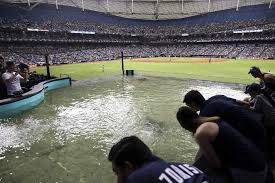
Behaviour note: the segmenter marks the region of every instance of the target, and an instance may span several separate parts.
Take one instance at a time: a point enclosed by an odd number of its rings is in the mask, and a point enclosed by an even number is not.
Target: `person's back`
[[[177,163],[168,163],[157,157],[153,155],[147,145],[143,143],[140,139],[134,136],[130,136],[122,139],[112,147],[109,153],[108,160],[112,162],[112,167],[118,179],[117,183],[177,183],[181,182],[192,183],[208,183],[208,180],[205,174],[193,166],[187,164]]]
[[[265,182],[265,180],[267,169],[266,161],[264,153],[259,150],[254,143],[253,143],[228,124],[222,120],[217,121],[212,117],[202,117],[197,114],[196,111],[191,108],[187,107],[181,107],[177,113],[177,118],[181,126],[187,130],[193,133],[202,153],[202,157],[203,155],[209,163],[212,168],[222,169],[221,168],[225,169],[229,172],[234,183],[241,183],[248,182],[261,183]]]
[[[217,95],[212,97],[211,97],[207,100],[204,103],[200,108],[200,115],[203,116],[213,116],[217,115],[221,117],[227,118],[226,121],[233,121],[233,118],[235,118],[234,122],[235,121],[240,121],[244,119],[246,120],[259,122],[262,120],[262,116],[256,113],[250,111],[246,109],[242,106],[237,104],[235,99],[230,98],[222,95]],[[231,116],[232,114],[238,116]]]
[[[261,122],[262,116],[228,100],[220,99],[216,100],[207,100],[201,108],[200,112],[200,116],[209,117],[214,116],[218,116],[220,117],[237,130],[243,135],[249,139],[254,143],[255,143],[258,148],[264,152],[266,152],[266,137],[264,128]]]
[[[256,172],[264,169],[265,165],[265,158],[263,153],[252,143],[224,121],[219,121],[217,124],[219,128],[218,134],[215,139],[211,142],[215,150],[222,161],[224,165],[230,168],[240,169],[253,172]]]
[[[206,183],[208,182],[206,177],[205,174],[195,167],[188,164],[172,163],[168,163],[160,159],[156,158],[141,168],[131,173],[127,179],[127,183],[176,183],[180,182],[193,183]]]
[[[230,98],[224,95],[215,95],[206,100],[209,102],[213,102],[219,100],[226,101],[233,104],[236,103],[236,100],[232,98]]]
[[[273,92],[275,91],[275,76],[273,74],[269,73],[263,73],[263,79],[265,87],[269,89]]]

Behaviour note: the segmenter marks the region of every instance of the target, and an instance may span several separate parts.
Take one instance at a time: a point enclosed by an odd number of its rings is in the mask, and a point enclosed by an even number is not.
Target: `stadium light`
[[[236,12],[237,11],[239,11],[239,0],[237,0]]]
[[[272,1],[274,0],[270,0],[269,8],[271,8],[272,4]]]

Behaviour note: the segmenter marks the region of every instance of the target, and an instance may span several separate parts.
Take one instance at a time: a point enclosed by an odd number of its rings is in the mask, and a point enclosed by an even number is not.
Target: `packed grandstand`
[[[275,7],[270,3],[264,1],[262,4],[244,6],[239,9],[233,8],[210,12],[180,19],[166,20],[150,20],[130,19],[88,10],[82,11],[78,7],[63,6],[59,5],[58,11],[54,5],[48,4],[30,4],[30,8],[25,8],[26,5],[11,3],[5,3],[0,6],[0,54],[4,57],[6,61],[22,61],[29,64],[35,64],[44,63],[45,55],[49,55],[51,63],[55,64],[111,60],[119,58],[122,50],[126,56],[137,57],[198,57],[233,58],[275,59]]]

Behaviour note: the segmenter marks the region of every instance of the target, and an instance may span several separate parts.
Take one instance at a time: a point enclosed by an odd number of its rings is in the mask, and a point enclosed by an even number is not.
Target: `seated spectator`
[[[252,66],[254,67],[251,67],[248,73],[252,75],[255,78],[259,78],[261,82],[265,83],[264,84],[264,88],[262,89],[269,90],[271,94],[272,93],[275,91],[275,76],[273,74],[269,73],[262,73],[260,69],[258,67]]]
[[[18,66],[19,70],[19,74],[25,79],[23,80],[25,81],[21,82],[21,86],[26,87],[27,87],[27,82],[29,78],[29,76],[30,70],[28,65],[21,62]]]
[[[7,90],[8,97],[21,96],[19,95],[23,94],[23,91],[20,84],[20,80],[22,80],[24,79],[19,73],[15,66],[14,62],[7,62],[6,64],[7,68],[6,72],[2,74],[2,78],[6,86]]]
[[[169,163],[153,155],[148,146],[145,144],[138,138],[134,136],[130,136],[122,139],[116,144],[110,150],[108,158],[112,163],[113,170],[117,176],[117,182],[120,183],[176,183],[180,182],[193,183],[206,183],[208,182],[205,174],[195,167],[187,164],[177,163]]]
[[[7,95],[6,91],[6,87],[3,80],[2,79],[1,77],[0,79],[0,100],[6,98]],[[0,72],[1,76],[3,76],[1,75],[5,72],[4,69],[4,59],[1,55],[0,58]]]
[[[1,55],[0,57],[0,72],[1,74],[5,72],[5,67],[4,69],[5,62],[4,64],[4,59]]]
[[[27,64],[20,62],[18,66],[18,67],[20,70],[20,72],[25,72],[29,73],[30,71],[29,66]]]
[[[231,177],[233,183],[243,183],[247,182],[252,183],[261,183],[265,182],[266,177],[267,173],[267,167],[264,153],[263,153],[248,139],[241,134],[236,130],[229,125],[224,121],[219,119],[217,123],[217,116],[213,122],[213,117],[201,117],[197,114],[195,110],[189,107],[180,107],[177,113],[177,118],[181,126],[185,129],[193,133],[196,141],[201,149],[203,155],[208,161],[211,166],[218,169],[223,168],[227,170]]]

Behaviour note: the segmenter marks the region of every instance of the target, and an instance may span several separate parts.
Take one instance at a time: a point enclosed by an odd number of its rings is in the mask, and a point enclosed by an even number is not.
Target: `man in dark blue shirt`
[[[108,158],[112,163],[113,170],[117,176],[117,182],[120,183],[184,183],[208,183],[206,175],[201,171],[195,167],[187,164],[177,163],[169,163],[153,155],[147,145],[143,143],[140,139],[134,136],[130,136],[122,139],[116,144],[111,148]]]
[[[257,113],[251,111],[242,106],[240,101],[227,97],[223,95],[217,95],[210,98],[207,101],[198,90],[190,90],[185,96],[183,102],[190,107],[196,110],[196,111],[200,111],[200,116],[207,117],[218,116],[227,122],[227,123],[238,131],[256,145],[258,149],[265,153],[268,156],[266,136],[264,127],[262,123],[263,116]],[[273,176],[269,166],[267,182],[273,182]],[[266,157],[268,162],[268,159],[270,158]]]
[[[237,100],[227,97],[223,95],[217,95],[210,98],[207,101],[198,90],[190,90],[185,96],[183,102],[188,106],[196,110],[196,111],[200,111],[200,116],[208,117],[217,116],[221,117],[224,120],[243,135],[252,141],[262,152],[266,152],[266,142],[265,131],[261,121],[263,116],[257,113],[253,112],[238,104]]]

